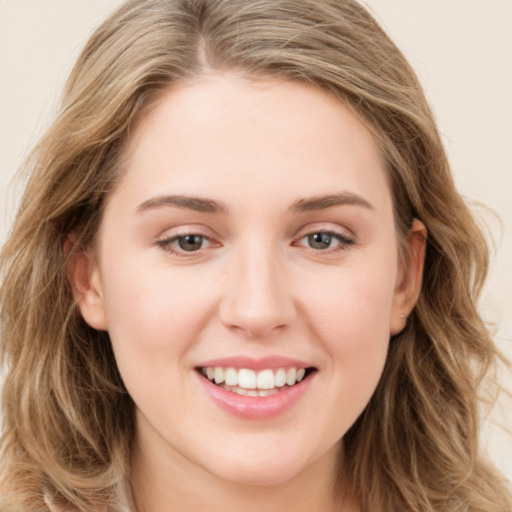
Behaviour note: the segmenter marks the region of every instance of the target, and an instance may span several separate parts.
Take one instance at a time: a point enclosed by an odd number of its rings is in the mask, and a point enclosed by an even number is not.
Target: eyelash
[[[299,238],[294,241],[292,245],[297,246],[302,246],[308,248],[316,253],[329,254],[346,250],[351,246],[355,244],[355,240],[343,234],[330,230],[324,230],[320,229],[305,233]],[[221,245],[215,243],[212,239],[206,235],[198,233],[191,232],[177,235],[172,237],[156,241],[157,245],[167,252],[182,257],[193,257],[198,255],[204,248],[204,244]],[[316,249],[312,247],[303,246],[300,242],[316,235],[325,235],[331,238],[330,243],[334,240],[338,242],[334,247],[328,247],[324,249]],[[196,237],[201,239],[201,246],[196,250],[188,251],[182,248],[177,247],[180,242],[188,237]]]

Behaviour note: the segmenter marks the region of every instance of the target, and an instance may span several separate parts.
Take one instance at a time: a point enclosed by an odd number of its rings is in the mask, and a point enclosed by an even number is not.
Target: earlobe
[[[415,218],[407,238],[407,250],[406,259],[401,265],[398,274],[390,321],[390,334],[395,335],[402,331],[406,324],[407,318],[414,307],[419,297],[421,291],[423,271],[426,249],[427,230],[422,222]]]
[[[72,289],[73,295],[83,317],[87,324],[98,330],[107,330],[107,322],[101,280],[98,266],[95,259],[88,250],[76,247],[76,238],[68,235],[63,248],[66,259],[66,272],[68,280]]]

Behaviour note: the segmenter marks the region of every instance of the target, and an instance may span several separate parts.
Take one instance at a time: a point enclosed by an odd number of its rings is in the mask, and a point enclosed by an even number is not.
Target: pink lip
[[[226,390],[212,383],[198,372],[194,372],[207,393],[218,406],[225,411],[242,418],[256,420],[266,420],[274,418],[282,414],[289,409],[301,399],[304,395],[314,379],[315,375],[313,374],[309,376],[299,383],[293,386],[266,397],[252,397],[240,395]],[[233,364],[223,365],[216,362],[214,366],[236,366]],[[287,365],[280,364],[280,367]]]
[[[237,356],[235,357],[228,357],[210,360],[198,364],[197,367],[225,367],[244,368],[256,370],[271,369],[276,369],[284,367],[291,367],[304,368],[313,367],[314,365],[305,362],[290,358],[281,356],[270,356],[257,359],[244,356]]]

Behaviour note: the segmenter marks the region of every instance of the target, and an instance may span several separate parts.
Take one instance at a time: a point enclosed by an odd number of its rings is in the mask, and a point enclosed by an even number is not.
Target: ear
[[[63,249],[67,262],[67,277],[72,289],[73,295],[81,312],[82,316],[88,325],[98,330],[107,330],[107,323],[102,285],[98,265],[90,250],[86,250],[76,247],[76,236],[70,235],[65,240]]]
[[[390,324],[390,334],[395,335],[402,331],[406,324],[407,318],[417,302],[421,290],[422,278],[426,248],[427,231],[424,225],[421,221],[414,219],[412,226],[407,237],[406,259],[400,263],[400,267],[398,270],[395,291],[391,313]]]

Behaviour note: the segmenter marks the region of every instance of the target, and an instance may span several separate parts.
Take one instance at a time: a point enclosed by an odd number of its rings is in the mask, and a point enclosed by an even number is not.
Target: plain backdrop
[[[481,304],[483,316],[497,325],[496,342],[508,356],[512,356],[512,58],[512,0],[367,0],[366,4],[405,54],[419,75],[438,121],[458,187],[468,200],[482,202],[497,213],[501,222],[488,212],[477,207],[476,212],[490,227],[496,246],[490,279]],[[0,0],[0,246],[4,239],[13,217],[20,191],[18,187],[9,185],[23,157],[52,119],[62,86],[78,53],[93,30],[121,1],[117,0]],[[510,402],[501,400],[486,422],[484,442],[497,465],[512,479],[512,437],[503,427],[512,424]],[[503,373],[502,377],[511,389],[512,379]]]

